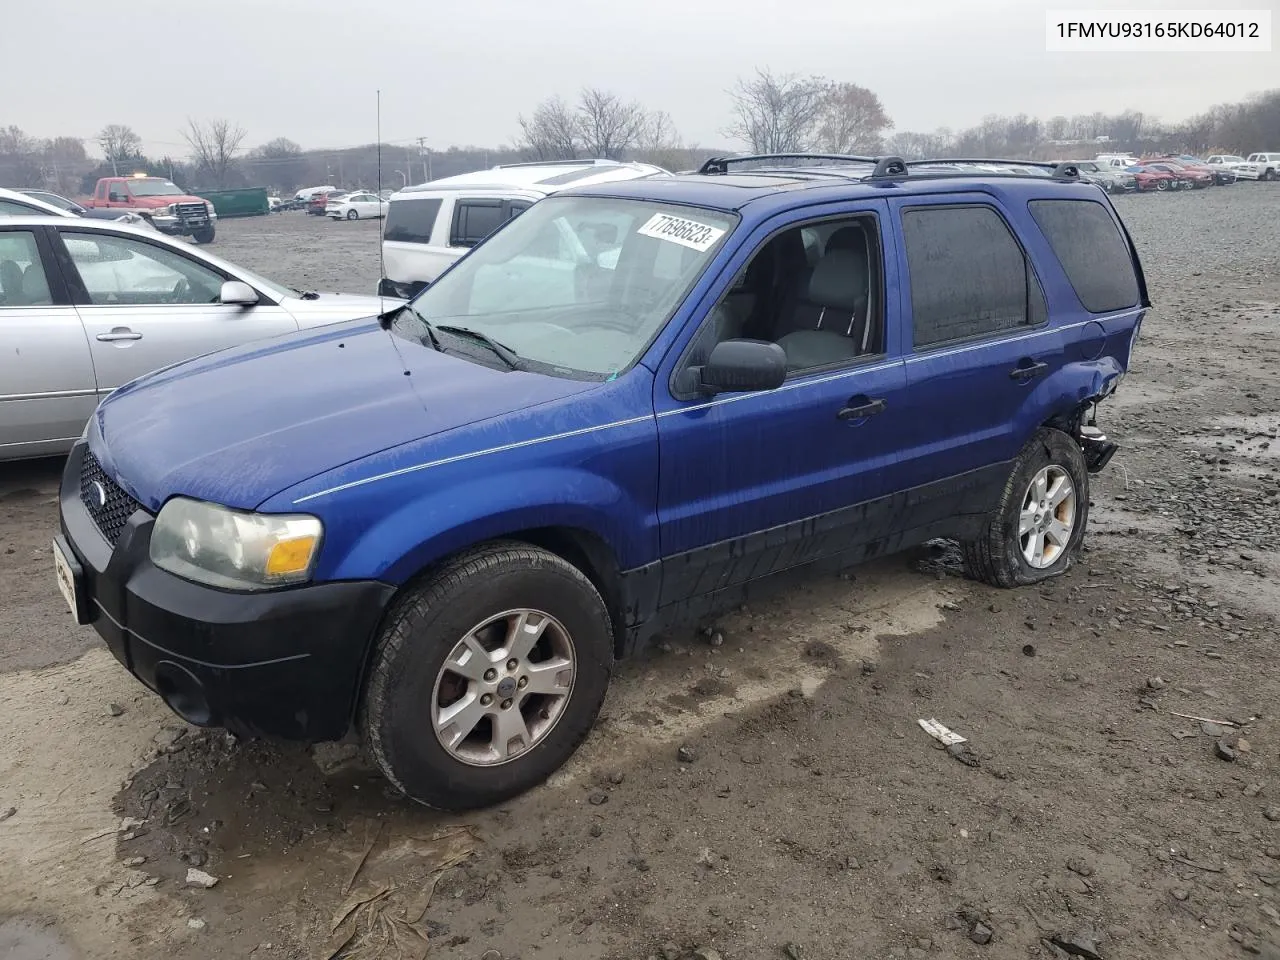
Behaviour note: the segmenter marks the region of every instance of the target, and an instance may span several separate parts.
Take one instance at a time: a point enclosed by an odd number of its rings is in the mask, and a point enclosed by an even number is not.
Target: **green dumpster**
[[[194,195],[212,202],[216,213],[220,219],[264,215],[269,212],[268,195],[267,187],[255,187],[218,191],[195,191]]]

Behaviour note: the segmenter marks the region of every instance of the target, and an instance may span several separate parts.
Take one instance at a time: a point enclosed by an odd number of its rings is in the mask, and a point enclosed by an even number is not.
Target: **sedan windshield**
[[[394,321],[395,332],[425,343],[432,339],[423,322],[448,331],[437,339],[446,350],[456,349],[463,331],[481,334],[500,344],[531,370],[600,380],[629,368],[670,317],[737,222],[731,214],[657,202],[591,197],[563,196],[544,199],[500,229],[418,296]],[[479,338],[466,338],[471,351]]]
[[[143,197],[162,196],[181,196],[185,193],[172,182],[155,179],[139,179],[129,180],[129,191],[135,196]]]

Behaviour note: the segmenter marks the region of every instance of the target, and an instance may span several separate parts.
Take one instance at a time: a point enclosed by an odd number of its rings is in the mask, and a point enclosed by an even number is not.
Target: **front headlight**
[[[150,559],[156,566],[187,579],[217,587],[236,590],[258,590],[304,582],[311,577],[324,530],[321,521],[315,516],[262,514],[235,510],[206,502],[176,496],[164,505],[155,520],[150,545]]]
[[[216,212],[213,204],[207,202],[206,205],[207,210],[207,214],[210,219],[216,218]]]

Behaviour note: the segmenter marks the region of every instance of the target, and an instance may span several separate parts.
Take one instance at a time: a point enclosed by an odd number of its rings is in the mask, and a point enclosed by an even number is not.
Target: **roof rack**
[[[779,160],[808,160],[827,161],[827,168],[778,166],[743,172],[838,177],[862,180],[890,182],[908,178],[972,177],[974,172],[963,167],[987,166],[1033,167],[1047,170],[1049,179],[1076,180],[1080,176],[1076,162],[1051,162],[985,158],[941,158],[907,161],[895,156],[869,157],[837,154],[781,153],[730,157],[714,157],[707,160],[697,172],[701,174],[726,174],[731,164]],[[851,173],[831,168],[836,165],[869,165],[872,169],[868,172]],[[1025,177],[1027,173],[1009,172],[986,172],[986,176],[1007,177]],[[937,168],[952,167],[949,171]]]
[[[840,163],[854,163],[875,164],[878,159],[871,157],[835,154],[805,153],[775,153],[730,157],[713,157],[707,160],[698,171],[699,174],[727,174],[729,165],[771,160],[815,160],[832,161]]]

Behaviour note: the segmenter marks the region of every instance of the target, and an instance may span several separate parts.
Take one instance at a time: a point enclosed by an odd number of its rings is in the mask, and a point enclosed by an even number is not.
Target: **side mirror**
[[[782,385],[787,375],[787,358],[782,348],[773,342],[740,339],[719,342],[713,349],[706,363],[699,370],[699,386],[704,393],[772,390]]]
[[[223,304],[231,304],[245,306],[252,306],[259,302],[259,295],[252,287],[242,281],[226,281],[221,286],[219,298],[219,302]]]

